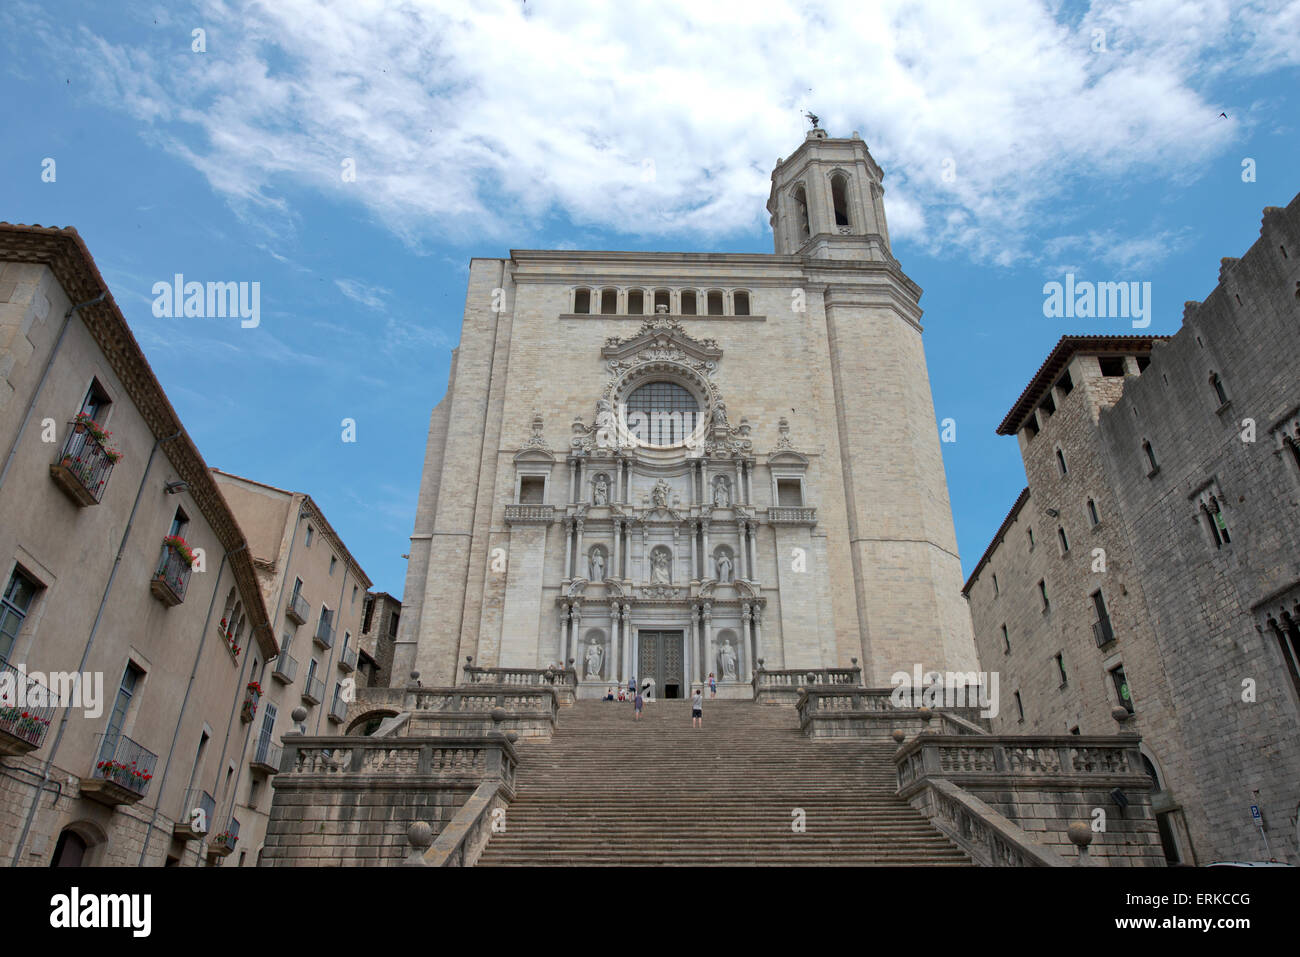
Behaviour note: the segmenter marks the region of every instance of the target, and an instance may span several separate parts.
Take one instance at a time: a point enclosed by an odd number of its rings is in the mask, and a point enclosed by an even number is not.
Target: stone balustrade
[[[551,524],[555,519],[555,509],[552,505],[532,504],[506,504],[504,519],[507,524]]]
[[[1079,852],[1068,836],[1071,823],[1101,821],[1089,851],[1092,863],[1116,866],[1161,866],[1165,863],[1151,802],[1152,780],[1143,766],[1139,736],[1130,733],[1111,736],[971,734],[965,727],[961,734],[921,733],[905,741],[895,755],[900,795],[985,864],[1024,864],[1023,852],[1003,845],[1027,842],[1053,853],[1063,863],[1075,863]]]
[[[579,682],[578,674],[574,668],[562,669],[494,668],[472,666],[468,663],[463,666],[464,683],[475,685],[481,684],[531,687],[542,686],[552,688],[557,692],[561,705],[572,705]]]
[[[852,687],[861,687],[861,669],[855,665],[849,668],[786,669],[768,670],[761,667],[755,670],[751,682],[753,690],[753,700],[777,704],[796,704],[801,688],[810,685],[828,685]]]
[[[481,735],[493,730],[513,731],[524,737],[548,737],[554,732],[560,705],[560,692],[549,686],[481,686],[449,688],[407,688],[402,709],[411,715],[406,733],[412,735]]]
[[[476,737],[364,737],[354,736],[308,737],[286,733],[280,773],[272,779],[273,799],[263,860],[267,866],[390,864],[402,862],[407,855],[409,825],[423,821],[438,835],[473,796],[490,793],[499,806],[514,799],[517,759],[510,732]]]
[[[772,506],[767,509],[768,522],[774,524],[785,524],[816,525],[816,507]]]
[[[940,730],[952,734],[981,734],[985,731],[979,705],[925,709],[907,704],[898,706],[894,688],[875,689],[814,685],[805,687],[796,700],[801,730],[811,738],[857,738],[880,741],[889,740],[897,729],[910,736],[926,730]],[[965,700],[977,700],[974,688]],[[930,728],[937,721],[941,728]]]

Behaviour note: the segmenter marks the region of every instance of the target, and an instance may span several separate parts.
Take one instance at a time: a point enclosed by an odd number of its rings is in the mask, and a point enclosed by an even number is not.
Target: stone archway
[[[348,726],[346,734],[350,736],[371,736],[385,719],[398,716],[398,712],[390,709],[372,709],[356,717]]]
[[[50,867],[80,867],[96,865],[108,837],[101,827],[89,821],[82,820],[70,823],[61,830],[51,857]]]

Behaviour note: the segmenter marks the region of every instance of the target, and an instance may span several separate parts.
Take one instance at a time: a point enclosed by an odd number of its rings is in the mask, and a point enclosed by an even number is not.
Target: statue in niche
[[[611,402],[604,398],[598,398],[596,405],[596,413],[593,429],[596,434],[596,445],[600,448],[614,448],[617,444],[617,423]]]
[[[738,680],[737,668],[738,660],[730,640],[723,642],[719,655],[721,670],[724,680]]]
[[[672,487],[665,481],[660,479],[654,487],[651,494],[652,502],[655,507],[660,507],[667,508]]]
[[[605,577],[605,559],[603,549],[596,547],[590,553],[589,558],[590,580],[597,582],[603,581]]]
[[[719,551],[716,556],[717,576],[718,582],[732,582],[733,564],[729,554],[725,551]]]
[[[714,483],[714,494],[713,498],[715,507],[725,508],[730,506],[730,495],[728,482],[725,477],[719,476]]]
[[[597,475],[594,484],[594,504],[598,506],[608,505],[608,481],[604,474]]]
[[[652,584],[671,584],[670,557],[666,549],[658,548],[651,554],[651,564],[652,568],[651,579]]]
[[[600,678],[603,653],[602,645],[595,641],[591,641],[588,650],[586,657],[586,678]]]

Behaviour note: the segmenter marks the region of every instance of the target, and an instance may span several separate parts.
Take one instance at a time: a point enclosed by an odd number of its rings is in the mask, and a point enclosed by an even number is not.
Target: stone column
[[[611,602],[610,609],[610,638],[603,670],[603,676],[612,684],[618,672],[619,627],[619,606],[617,602]]]
[[[588,501],[586,494],[584,479],[584,460],[580,458],[577,461],[577,485],[575,497],[575,502],[579,502],[584,503]]]
[[[756,561],[756,544],[757,524],[752,522],[746,522],[745,527],[744,540],[747,558],[747,564],[750,580],[757,580]]]
[[[575,570],[575,577],[581,577],[586,578],[589,573],[589,568],[584,567],[584,558],[582,542],[584,519],[579,518],[575,521],[576,531],[576,540],[575,559],[579,566]]]
[[[572,549],[573,541],[572,537],[573,529],[573,523],[571,519],[566,518],[564,522],[565,530],[565,551],[564,578],[567,580],[572,577]]]
[[[645,582],[648,580],[647,568],[648,556],[648,529],[646,525],[642,523],[641,530],[641,543],[638,581]]]
[[[635,677],[637,680],[637,687],[640,686],[641,677],[639,674],[639,630],[637,626],[633,625],[631,629],[631,662],[629,670],[629,678]]]
[[[700,563],[698,559],[699,545],[697,538],[697,522],[691,522],[691,556],[692,578],[697,579],[701,578],[700,570]]]
[[[711,603],[707,602],[702,604],[701,613],[703,622],[706,652],[708,657],[706,675],[708,671],[716,671],[716,652],[714,646],[711,618]]]
[[[563,667],[568,656],[567,649],[567,640],[569,625],[569,609],[567,603],[561,602],[559,605],[559,616],[560,626],[558,646],[559,645],[558,653],[560,660],[561,667]]]
[[[738,558],[737,578],[744,579],[749,579],[747,564],[747,533],[748,523],[742,520],[738,524]]]
[[[752,606],[748,603],[744,603],[742,607],[742,626],[740,646],[737,650],[738,661],[737,666],[737,672],[738,678],[743,679],[746,673],[746,667],[751,658],[752,653],[750,635],[750,628],[752,620]],[[748,666],[752,669],[752,663]]]
[[[569,503],[577,503],[577,473],[578,463],[576,458],[569,461],[569,472],[570,488]]]
[[[744,499],[743,484],[743,464],[741,458],[737,457],[735,460],[735,473],[736,479],[733,491],[732,502],[733,506],[743,503]]]
[[[571,629],[570,652],[566,653],[564,666],[568,668],[568,658],[575,658],[574,666],[580,682],[585,670],[585,662],[580,660],[581,622],[581,604],[575,601],[571,606]]]
[[[622,630],[621,634],[623,662],[621,677],[621,684],[625,687],[632,674],[632,643],[630,621],[630,606],[624,603],[621,607]]]
[[[709,550],[708,537],[708,527],[709,523],[706,519],[701,524],[703,551],[704,572],[702,577],[711,577],[713,573],[711,565],[711,554]]]
[[[761,628],[761,606],[756,604],[753,609],[754,648],[753,649],[753,668],[756,668],[758,659],[765,657],[762,645]]]
[[[619,580],[622,580],[620,558],[621,520],[615,519],[613,523],[613,542],[612,565],[609,577]]]

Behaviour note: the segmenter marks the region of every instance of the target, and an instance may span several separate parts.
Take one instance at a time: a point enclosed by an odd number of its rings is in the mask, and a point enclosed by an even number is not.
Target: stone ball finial
[[[575,663],[575,659],[573,658],[569,658],[568,661],[568,665],[571,666]]]
[[[507,713],[503,707],[497,706],[490,710],[490,717],[494,723],[500,723],[506,719]]]
[[[471,665],[473,661],[473,656],[471,655],[467,655],[466,658],[467,665]]]
[[[415,849],[426,850],[433,844],[433,834],[432,827],[425,821],[416,821],[411,824],[407,831],[407,838],[410,845]]]
[[[291,719],[296,723],[304,723],[308,715],[307,711],[303,706],[298,706],[291,711]]]
[[[1111,716],[1113,720],[1122,725],[1126,723],[1132,716],[1132,713],[1126,708],[1121,705],[1117,705],[1111,708]]]
[[[764,666],[764,658],[758,658],[757,663],[760,670],[762,670]]]
[[[418,682],[420,675],[420,671],[412,670],[409,674],[410,679],[414,683]]]
[[[1071,823],[1068,828],[1068,836],[1070,840],[1074,845],[1082,850],[1090,845],[1093,839],[1093,832],[1089,824],[1085,822],[1077,821]]]
[[[858,659],[855,657],[851,657],[851,663],[853,667],[856,667],[858,663]]]
[[[901,745],[906,738],[906,732],[901,729],[896,729],[891,732],[891,737],[897,744]]]
[[[810,670],[806,674],[806,679],[809,684],[815,684],[817,681],[817,676],[815,672]]]

